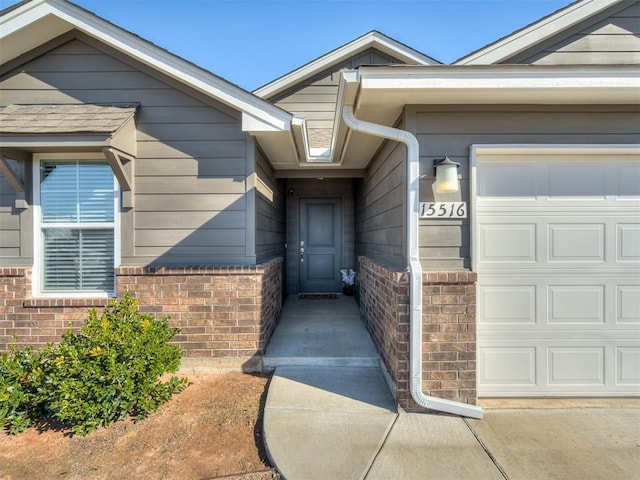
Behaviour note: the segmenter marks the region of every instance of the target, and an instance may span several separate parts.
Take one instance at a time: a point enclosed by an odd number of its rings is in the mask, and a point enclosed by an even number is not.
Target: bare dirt
[[[101,428],[84,437],[71,434],[70,430],[54,425],[41,425],[16,435],[0,432],[0,480],[24,480],[55,479],[76,480],[125,479],[200,480],[218,478],[238,480],[262,480],[279,478],[274,469],[270,468],[264,451],[262,439],[262,414],[269,376],[230,373],[218,375],[191,375],[187,377],[193,384],[143,421],[136,423],[129,419],[117,423],[107,428]]]

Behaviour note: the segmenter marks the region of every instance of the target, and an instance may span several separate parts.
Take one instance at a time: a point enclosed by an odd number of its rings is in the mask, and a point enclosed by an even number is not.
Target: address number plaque
[[[452,219],[467,218],[467,202],[420,202],[420,218],[443,219]]]

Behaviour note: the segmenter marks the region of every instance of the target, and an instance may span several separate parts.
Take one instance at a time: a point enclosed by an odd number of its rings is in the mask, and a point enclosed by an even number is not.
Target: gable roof
[[[253,93],[262,98],[270,98],[286,90],[300,82],[310,78],[333,66],[338,64],[361,52],[374,48],[408,64],[419,65],[426,65],[439,64],[442,63],[389,37],[380,32],[373,30],[344,45],[333,50],[257,89]]]
[[[0,66],[71,30],[78,30],[92,37],[142,63],[174,79],[243,113],[243,129],[250,131],[288,131],[291,127],[292,115],[218,76],[182,58],[175,55],[140,37],[113,24],[89,11],[66,0],[27,0],[0,12]]]
[[[452,65],[484,65],[500,63],[505,61],[523,51],[528,49],[589,18],[625,0],[578,0],[563,8],[558,10],[539,20],[455,61]]]

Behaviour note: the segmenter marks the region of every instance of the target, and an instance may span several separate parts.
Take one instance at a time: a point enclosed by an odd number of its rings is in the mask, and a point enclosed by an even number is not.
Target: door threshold
[[[302,300],[321,299],[337,299],[339,294],[335,293],[299,293],[298,298]]]

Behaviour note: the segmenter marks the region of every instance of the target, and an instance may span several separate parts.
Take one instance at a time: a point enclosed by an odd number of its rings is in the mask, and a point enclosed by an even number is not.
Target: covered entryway
[[[287,178],[286,218],[287,228],[287,248],[286,261],[287,283],[286,288],[288,294],[308,293],[339,293],[342,286],[340,270],[344,268],[354,268],[354,187],[352,178],[321,178]]]
[[[478,273],[478,391],[480,396],[620,396],[640,393],[640,159],[638,149],[609,146],[541,148],[476,147],[472,182],[476,189],[475,219],[473,229],[474,267]]]

